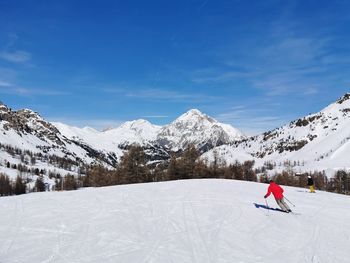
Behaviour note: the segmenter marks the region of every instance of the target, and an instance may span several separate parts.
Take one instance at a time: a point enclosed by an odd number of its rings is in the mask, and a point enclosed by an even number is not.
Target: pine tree
[[[180,172],[180,178],[183,179],[191,179],[195,177],[194,171],[195,172],[196,161],[200,155],[198,151],[193,144],[190,144],[185,150],[181,156],[179,165],[181,169]]]
[[[124,183],[135,183],[150,182],[150,173],[148,168],[146,165],[146,161],[144,152],[142,148],[138,145],[134,145],[130,147],[129,151],[125,153],[121,159],[121,162],[118,170],[119,170],[121,176]]]
[[[254,161],[246,161],[243,163],[244,175],[244,179],[247,181],[257,181],[257,177],[255,173],[252,168],[253,168],[254,164]]]
[[[337,193],[348,193],[350,189],[350,178],[348,174],[344,170],[340,170],[338,171],[337,171],[334,177],[335,185],[335,189]]]
[[[244,180],[244,171],[241,164],[236,160],[234,164],[233,163],[232,168],[234,179],[239,180]]]
[[[69,175],[69,174],[64,177],[64,190],[74,190],[78,189],[76,180],[75,179],[73,175]]]
[[[217,151],[215,150],[214,149],[213,156],[214,160],[213,161],[211,164],[211,176],[212,178],[216,178],[218,177],[219,163],[219,156]]]
[[[46,187],[42,176],[38,176],[35,183],[35,191],[40,192],[44,192],[46,189]]]
[[[114,172],[112,172],[107,169],[101,165],[95,165],[91,167],[91,168],[87,170],[87,174],[83,180],[83,184],[85,187],[89,186],[96,187],[107,186],[115,184],[114,181],[115,181],[113,176]]]
[[[21,176],[17,176],[16,179],[14,187],[14,194],[16,195],[25,194],[26,192],[26,185],[23,181],[23,178]]]
[[[164,170],[164,166],[161,164],[159,164],[152,170],[151,175],[152,181],[155,182],[165,181],[167,180],[166,173]]]
[[[12,194],[12,189],[9,177],[8,176],[4,174],[0,174],[0,196],[7,196]]]
[[[232,166],[232,165],[227,166],[229,167],[225,167],[224,172],[224,178],[227,179],[233,179],[234,177]]]
[[[261,183],[268,183],[269,182],[269,178],[266,172],[265,172],[260,176],[259,181]]]
[[[210,174],[209,170],[207,166],[203,160],[199,160],[197,159],[194,169],[194,178],[207,178],[211,175]]]
[[[168,180],[175,180],[179,179],[179,174],[177,162],[176,157],[175,155],[172,155],[166,172]]]

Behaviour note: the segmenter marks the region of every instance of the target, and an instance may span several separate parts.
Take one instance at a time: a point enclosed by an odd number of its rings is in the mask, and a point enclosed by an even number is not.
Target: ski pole
[[[295,207],[295,205],[284,196],[285,199],[291,204]]]
[[[265,199],[264,197],[267,208],[269,208],[267,201],[266,197]]]
[[[267,199],[265,198],[264,197],[266,205],[268,211],[267,214],[268,216],[270,213],[270,209],[268,205]]]

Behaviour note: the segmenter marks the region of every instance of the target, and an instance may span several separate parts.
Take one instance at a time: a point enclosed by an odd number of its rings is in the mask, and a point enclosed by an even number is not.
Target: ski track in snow
[[[347,247],[350,235],[350,213],[342,208],[350,205],[349,197],[319,191],[315,194],[305,194],[298,188],[285,188],[286,195],[297,206],[292,208],[299,215],[283,213],[254,206],[255,203],[264,205],[263,195],[266,191],[267,185],[239,181],[219,180],[189,180],[161,183],[86,189],[69,192],[55,192],[30,194],[21,196],[0,198],[0,209],[8,212],[0,218],[0,263],[34,262],[43,263],[78,263],[82,262],[127,263],[230,263],[234,262],[257,263],[280,263],[282,257],[284,263],[304,262],[309,263],[348,262],[350,252]],[[268,198],[269,206],[273,208],[278,207],[273,198]]]

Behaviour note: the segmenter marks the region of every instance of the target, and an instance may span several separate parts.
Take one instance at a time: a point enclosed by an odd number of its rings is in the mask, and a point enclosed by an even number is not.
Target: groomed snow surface
[[[138,263],[147,262],[168,263],[250,262],[254,263],[265,262],[287,263],[314,262],[350,262],[350,197],[318,191],[314,195],[301,188],[284,187],[286,197],[297,206],[290,206],[296,214],[289,214],[264,208],[265,202],[263,198],[268,185],[241,181],[208,179],[210,180],[190,180],[84,189],[76,191],[36,193],[18,196],[0,198],[0,263],[29,262],[89,262]],[[270,207],[277,208],[272,196],[267,199]]]

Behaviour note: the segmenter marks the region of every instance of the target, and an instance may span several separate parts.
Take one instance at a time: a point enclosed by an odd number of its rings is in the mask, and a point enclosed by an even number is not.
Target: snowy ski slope
[[[177,263],[194,262],[200,263],[221,262],[233,263],[238,262],[252,263],[273,262],[277,263],[324,262],[350,262],[350,197],[323,192],[312,194],[301,188],[284,187],[286,197],[297,206],[292,208],[296,214],[288,214],[264,208],[265,202],[263,198],[268,185],[241,181],[210,179],[206,180],[191,180],[85,189],[71,192],[47,192],[0,198],[0,263],[24,262],[28,263],[61,262],[161,263],[173,262]],[[272,208],[277,206],[271,196],[267,201]]]

